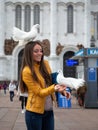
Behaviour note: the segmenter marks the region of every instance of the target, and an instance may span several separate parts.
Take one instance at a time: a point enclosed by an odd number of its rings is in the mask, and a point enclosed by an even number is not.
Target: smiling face
[[[34,62],[40,62],[42,58],[43,54],[43,52],[42,47],[38,44],[36,44],[33,49],[33,58]]]

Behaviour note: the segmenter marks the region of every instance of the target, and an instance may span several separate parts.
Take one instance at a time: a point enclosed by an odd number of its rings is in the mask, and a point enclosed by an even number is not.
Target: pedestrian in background
[[[3,84],[4,94],[6,94],[6,89],[7,91],[8,86],[5,80]]]
[[[0,84],[0,93],[2,89],[3,88],[1,82]]]
[[[27,102],[28,94],[27,92],[21,93],[19,85],[18,88],[17,97],[19,94],[19,100],[21,103],[21,109],[22,109],[21,113],[24,113],[25,111],[26,106]]]
[[[14,92],[16,90],[16,86],[14,82],[15,81],[11,81],[9,84],[9,88],[10,98],[11,103],[12,102],[15,95]]]

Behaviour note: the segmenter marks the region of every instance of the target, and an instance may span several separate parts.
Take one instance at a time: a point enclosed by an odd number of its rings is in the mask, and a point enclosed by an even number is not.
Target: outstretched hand
[[[57,84],[56,86],[55,84],[55,90],[58,92],[63,92],[66,88],[66,86],[65,85],[61,85]]]

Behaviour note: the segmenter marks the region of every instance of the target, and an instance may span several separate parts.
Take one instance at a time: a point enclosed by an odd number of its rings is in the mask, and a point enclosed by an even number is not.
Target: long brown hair
[[[19,83],[20,91],[23,92],[27,91],[27,87],[26,86],[22,79],[22,72],[24,67],[27,66],[29,67],[32,73],[32,76],[36,82],[39,82],[38,78],[36,74],[33,65],[34,67],[34,63],[32,55],[32,51],[35,45],[37,44],[41,46],[42,48],[41,42],[39,41],[32,41],[28,42],[25,46],[23,56],[21,68],[20,73],[20,78]],[[38,64],[40,64],[40,72],[45,80],[45,81],[47,85],[51,85],[52,83],[51,77],[49,73],[48,72],[43,59],[44,59],[44,53],[41,60],[42,61]]]

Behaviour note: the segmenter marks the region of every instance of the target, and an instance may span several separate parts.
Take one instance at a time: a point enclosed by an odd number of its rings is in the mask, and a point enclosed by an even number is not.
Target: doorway
[[[65,77],[76,77],[76,67],[74,66],[70,67],[66,65],[66,60],[67,60],[73,56],[74,56],[74,52],[70,51],[69,51],[65,53],[63,57],[63,73]]]

